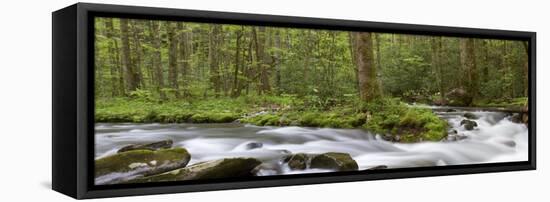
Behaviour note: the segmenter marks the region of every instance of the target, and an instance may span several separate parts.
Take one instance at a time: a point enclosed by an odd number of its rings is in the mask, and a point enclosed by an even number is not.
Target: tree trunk
[[[353,48],[356,55],[356,64],[358,71],[358,81],[360,98],[364,101],[371,101],[380,97],[381,97],[381,93],[380,86],[378,82],[376,73],[376,69],[374,65],[374,60],[373,45],[372,34],[367,32],[354,32],[350,35],[352,36]]]
[[[139,21],[133,20],[132,21],[131,25],[132,31],[132,37],[134,41],[134,56],[132,64],[133,64],[134,69],[133,73],[135,74],[133,76],[136,83],[137,87],[141,87],[145,88],[146,87],[145,83],[143,79],[142,68],[142,51],[143,51],[141,43],[141,35],[142,31],[139,25]]]
[[[168,74],[169,84],[173,91],[176,98],[180,98],[178,80],[178,66],[177,49],[178,43],[177,34],[176,34],[174,22],[166,22],[166,30],[168,38],[169,51],[168,56],[169,56],[168,61],[169,66],[168,64],[169,69]]]
[[[154,74],[155,86],[161,100],[166,100],[166,96],[164,90],[164,78],[162,66],[161,48],[160,29],[161,24],[159,22],[155,21],[151,21],[150,24],[150,36],[152,43],[153,48],[152,61],[154,72]]]
[[[113,19],[108,17],[105,21],[106,31],[106,37],[109,41],[108,42],[108,52],[110,64],[109,73],[110,71],[111,88],[112,88],[111,92],[111,96],[115,97],[121,95],[122,95],[121,88],[124,86],[119,86],[119,82],[118,73],[120,70],[118,50],[118,47],[116,38],[114,38],[115,31],[114,30]]]
[[[238,75],[239,75],[239,71],[241,64],[240,58],[241,40],[243,33],[244,27],[241,26],[241,30],[236,31],[236,40],[235,59],[235,66],[233,78],[233,82],[232,97],[239,97],[240,95],[240,87]]]
[[[134,69],[133,65],[131,61],[130,44],[129,40],[128,19],[121,18],[120,23],[121,34],[122,46],[122,64],[125,75],[125,79],[128,91],[132,91],[136,90],[138,86],[135,77]]]
[[[472,38],[460,38],[461,48],[461,62],[463,73],[463,78],[464,80],[463,85],[465,88],[469,97],[474,98],[478,95],[478,83],[477,68],[475,54],[474,39]]]
[[[432,51],[432,65],[433,71],[435,71],[436,72],[437,82],[438,89],[442,99],[445,100],[445,89],[443,81],[443,71],[441,59],[442,43],[442,37],[435,37],[431,39]]]
[[[219,63],[219,54],[218,41],[219,35],[221,31],[221,25],[212,25],[211,28],[209,36],[209,42],[208,57],[210,69],[210,81],[214,90],[215,95],[216,99],[220,94],[220,86]]]

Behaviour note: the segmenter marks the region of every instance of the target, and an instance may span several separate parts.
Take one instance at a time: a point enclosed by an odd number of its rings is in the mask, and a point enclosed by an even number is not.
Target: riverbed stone
[[[474,114],[470,112],[466,112],[463,116],[466,118],[471,119],[478,119],[478,117]]]
[[[303,170],[307,168],[307,163],[309,159],[308,155],[303,153],[299,153],[291,155],[285,160],[290,168],[290,169],[295,170]]]
[[[153,175],[180,168],[185,167],[189,161],[191,157],[185,148],[174,148],[172,149],[161,149],[156,151],[146,150],[135,150],[119,153],[95,160],[95,177],[97,177],[113,173],[125,173],[132,172],[133,175]]]
[[[227,158],[223,159],[209,161],[197,163],[187,167],[178,169],[152,176],[135,179],[130,182],[134,183],[153,182],[170,181],[193,180],[215,179],[222,178],[245,177],[254,175],[252,171],[261,164],[261,161],[253,158]]]
[[[358,165],[356,162],[349,154],[345,153],[329,152],[330,153],[326,153],[314,156],[311,160],[310,164],[310,168],[329,169],[340,171],[354,171],[358,169]]]
[[[366,169],[364,170],[379,170],[386,169],[389,167],[385,165],[379,165],[377,166],[370,167]]]
[[[246,149],[249,150],[255,149],[263,147],[263,143],[259,142],[249,142],[251,143],[247,143],[245,146]]]
[[[118,150],[117,153],[125,152],[135,150],[149,150],[153,151],[161,149],[168,149],[172,147],[173,143],[173,141],[169,139],[168,140],[164,140],[150,143],[142,144],[134,144],[125,146]]]
[[[478,123],[476,122],[471,120],[465,119],[460,122],[460,125],[463,125],[466,130],[472,130],[479,125],[476,124]]]

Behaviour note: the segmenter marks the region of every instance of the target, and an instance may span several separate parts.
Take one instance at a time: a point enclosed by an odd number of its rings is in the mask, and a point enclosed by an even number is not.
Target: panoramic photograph
[[[527,41],[371,32],[359,32],[298,28],[96,17],[94,21],[94,88],[95,98],[94,173],[95,185],[103,185],[223,179],[228,181],[254,177],[339,172],[372,172],[382,169],[463,165],[528,161],[529,45]]]

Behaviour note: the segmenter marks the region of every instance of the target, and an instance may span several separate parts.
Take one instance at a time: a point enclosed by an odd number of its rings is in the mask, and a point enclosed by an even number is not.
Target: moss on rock
[[[119,153],[95,160],[95,177],[97,177],[112,173],[123,173],[133,171],[140,169],[140,172],[135,174],[146,173],[150,173],[156,170],[159,172],[164,170],[164,168],[173,169],[183,167],[188,163],[191,157],[185,148],[174,148],[172,149],[161,149],[156,151],[146,150],[135,150]]]
[[[184,168],[178,169],[152,176],[137,179],[130,181],[133,183],[156,182],[165,181],[198,180],[240,177],[252,176],[252,170],[262,163],[258,160],[253,158],[227,158],[218,160],[203,162],[192,165]]]
[[[311,160],[310,167],[311,168],[330,169],[340,171],[353,171],[358,170],[358,166],[356,162],[349,154],[345,153],[329,152],[330,153],[326,153],[314,156]]]

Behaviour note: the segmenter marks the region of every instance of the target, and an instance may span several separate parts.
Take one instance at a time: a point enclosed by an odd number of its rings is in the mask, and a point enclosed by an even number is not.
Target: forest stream
[[[252,157],[262,161],[262,168],[256,175],[274,175],[319,172],[326,172],[331,170],[315,169],[295,170],[289,169],[288,165],[281,163],[281,159],[290,154],[301,153],[314,153],[337,152],[348,153],[357,163],[360,170],[381,166],[392,168],[451,165],[499,162],[526,161],[528,148],[528,130],[525,124],[515,123],[510,120],[511,116],[503,112],[475,111],[470,112],[477,116],[476,122],[478,126],[472,130],[467,130],[460,124],[467,109],[453,110],[436,107],[430,107],[440,117],[447,120],[453,134],[439,142],[397,143],[384,140],[382,136],[373,134],[360,129],[342,129],[299,127],[294,126],[284,127],[256,126],[236,123],[212,124],[126,124],[96,123],[95,148],[95,155],[96,159],[116,153],[121,147],[131,144],[152,142],[165,139],[172,139],[175,147],[184,147],[191,155],[190,165],[199,162],[234,157]],[[105,183],[110,179],[100,179]]]

